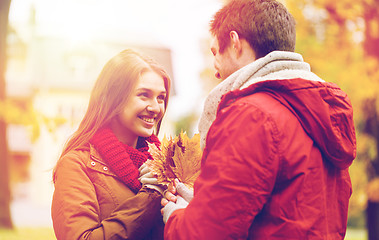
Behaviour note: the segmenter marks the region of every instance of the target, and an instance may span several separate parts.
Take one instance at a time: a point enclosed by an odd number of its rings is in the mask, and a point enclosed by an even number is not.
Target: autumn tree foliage
[[[7,40],[9,32],[8,19],[10,8],[11,0],[0,0],[0,167],[0,228],[13,228],[13,225],[11,217],[10,207],[12,196],[12,192],[10,188],[10,164],[12,160],[8,147],[7,132],[7,128],[9,124],[21,125],[27,127],[30,132],[30,137],[32,141],[38,139],[40,132],[40,126],[42,125],[46,126],[49,131],[52,132],[60,125],[67,121],[62,117],[48,117],[43,114],[38,112],[34,109],[32,101],[28,102],[20,101],[11,98],[7,95],[6,88],[7,79],[5,77],[7,67],[7,63],[9,59],[9,44]]]
[[[378,182],[379,176],[379,112],[379,65],[379,0],[358,0],[354,1],[346,0],[286,0],[287,5],[297,21],[297,51],[303,54],[304,59],[311,64],[312,70],[327,81],[335,82],[350,96],[354,109],[358,148],[357,153],[357,158],[350,169],[353,185],[353,193],[349,210],[350,218],[353,219],[367,208],[367,225],[369,233],[369,239],[376,239],[379,235],[378,229],[379,223],[379,186]]]
[[[6,129],[7,125],[4,119],[0,118],[0,184],[0,228],[13,228],[10,213],[10,197],[9,176],[8,153],[6,133]],[[1,0],[0,3],[0,101],[4,101],[6,97],[5,82],[6,56],[6,41],[8,22],[8,17],[10,5],[10,0]]]

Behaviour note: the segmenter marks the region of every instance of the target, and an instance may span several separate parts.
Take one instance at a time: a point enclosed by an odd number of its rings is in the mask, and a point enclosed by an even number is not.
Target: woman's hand
[[[139,169],[140,177],[137,179],[143,184],[141,185],[148,187],[146,188],[152,189],[157,191],[163,195],[165,188],[163,185],[159,184],[157,179],[154,174],[150,171],[149,167],[144,163],[143,163]]]

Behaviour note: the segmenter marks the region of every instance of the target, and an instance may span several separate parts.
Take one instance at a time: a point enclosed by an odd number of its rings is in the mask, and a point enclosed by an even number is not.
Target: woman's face
[[[135,147],[139,136],[144,137],[148,137],[152,135],[156,125],[160,121],[164,114],[165,110],[165,104],[166,92],[164,80],[161,76],[153,71],[149,71],[142,74],[138,80],[135,88],[131,93],[130,98],[125,105],[122,112],[116,117],[116,121],[113,122],[113,130],[120,141],[133,147]]]

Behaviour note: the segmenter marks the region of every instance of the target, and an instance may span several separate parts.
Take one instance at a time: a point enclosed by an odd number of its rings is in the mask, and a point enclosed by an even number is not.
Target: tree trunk
[[[379,234],[379,226],[379,203],[368,200],[366,212],[367,218],[368,239],[369,240],[378,240]]]
[[[0,228],[13,228],[10,211],[10,203],[11,199],[10,195],[9,176],[8,152],[7,139],[6,133],[7,125],[0,115],[0,181]],[[6,52],[6,40],[8,25],[8,19],[10,4],[10,0],[0,0],[0,101],[4,101],[6,97],[5,78],[6,61],[7,57]]]

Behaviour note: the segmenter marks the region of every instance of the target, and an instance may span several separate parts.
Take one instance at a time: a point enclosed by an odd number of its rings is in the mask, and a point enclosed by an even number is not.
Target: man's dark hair
[[[255,52],[257,58],[263,57],[272,51],[278,50],[283,51],[289,51],[294,52],[295,48],[296,36],[295,21],[293,17],[280,2],[273,0],[233,0],[217,12],[210,24],[210,32],[218,39],[220,54],[225,50],[230,43],[229,32],[236,31],[240,38],[247,40],[247,41]]]

